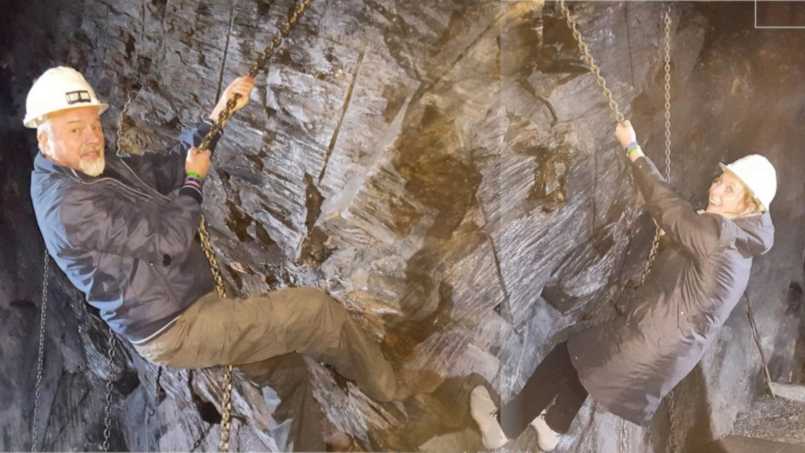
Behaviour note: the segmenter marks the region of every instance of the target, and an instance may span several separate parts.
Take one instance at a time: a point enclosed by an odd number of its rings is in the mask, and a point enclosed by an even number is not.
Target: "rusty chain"
[[[312,0],[300,0],[297,4],[285,23],[281,27],[279,33],[272,38],[271,42],[258,57],[249,70],[249,76],[254,77],[265,68],[267,63],[297,23],[299,19],[312,2]],[[219,444],[219,452],[229,452],[229,446],[231,421],[232,369],[232,365],[226,365],[224,373],[221,426]],[[226,291],[218,262],[213,251],[203,215],[198,229],[203,251],[209,262],[211,272],[214,279],[218,296],[222,299],[226,299]],[[227,100],[227,104],[197,148],[208,150],[215,137],[221,134],[225,125],[234,113],[240,95],[236,94]]]
[[[222,412],[221,427],[219,443],[219,451],[224,452],[229,452],[229,446],[231,415],[231,395],[233,386],[232,381],[232,365],[226,365],[224,373],[224,379],[223,398],[221,404],[223,410]],[[209,234],[206,227],[206,223],[202,217],[199,229],[199,233],[202,244],[203,251],[209,263],[211,272],[214,280],[217,294],[221,300],[226,299],[226,292],[223,279],[217,259],[213,251],[209,238]]]
[[[559,0],[559,5],[561,12],[567,23],[574,37],[583,60],[589,67],[589,68],[608,103],[613,118],[619,123],[625,122],[625,118],[618,105],[604,78],[601,74],[600,69],[591,53],[578,28],[576,20],[572,15],[564,0]]]
[[[619,123],[623,123],[625,120],[612,93],[607,86],[606,81],[602,75],[599,68],[590,52],[589,48],[579,30],[576,20],[572,15],[564,0],[558,0],[560,10],[575,39],[582,58],[589,68],[608,103],[611,115]],[[670,158],[671,148],[670,81],[671,83],[670,63],[671,19],[669,6],[664,15],[665,37],[665,57],[664,61],[665,79],[665,151],[666,181],[670,184],[671,172],[671,163]],[[643,286],[647,277],[650,273],[659,249],[661,230],[655,220],[655,233],[647,261],[642,271],[637,286]]]
[[[249,73],[249,77],[254,77],[265,68],[268,61],[296,24],[301,16],[313,0],[301,0],[296,6],[286,22],[280,29],[280,33],[274,36],[271,42],[259,56],[255,62],[250,68]],[[203,139],[198,148],[203,149],[208,149],[215,138],[222,132],[223,128],[233,114],[240,95],[236,94],[228,100],[224,110],[221,112],[210,130]]]
[[[671,68],[670,63],[671,41],[671,27],[670,6],[666,11],[664,17],[665,45],[664,64],[665,76],[664,80],[665,86],[664,120],[665,132],[665,158],[666,182],[671,184],[671,102]],[[655,234],[652,243],[647,262],[641,274],[638,284],[638,286],[643,286],[652,269],[655,260],[658,253],[661,235],[661,229],[655,220]]]

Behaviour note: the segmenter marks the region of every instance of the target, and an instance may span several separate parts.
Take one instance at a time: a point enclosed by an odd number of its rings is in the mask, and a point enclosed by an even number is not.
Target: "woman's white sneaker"
[[[479,427],[485,449],[498,449],[506,444],[508,440],[499,423],[496,416],[497,408],[488,391],[485,386],[479,385],[472,389],[470,403],[471,415]]]
[[[538,443],[539,448],[545,452],[550,452],[554,450],[558,444],[562,435],[554,431],[550,428],[545,419],[545,412],[543,412],[530,423],[533,428],[537,431]]]

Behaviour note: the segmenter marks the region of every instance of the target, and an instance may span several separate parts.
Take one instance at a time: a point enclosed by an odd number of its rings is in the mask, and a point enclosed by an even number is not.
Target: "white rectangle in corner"
[[[769,0],[754,0],[754,27],[757,29],[805,29],[805,1],[801,0],[795,1]]]

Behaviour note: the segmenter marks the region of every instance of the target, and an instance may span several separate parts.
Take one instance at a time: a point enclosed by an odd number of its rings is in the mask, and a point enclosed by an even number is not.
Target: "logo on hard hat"
[[[68,105],[71,105],[79,103],[91,103],[91,96],[88,90],[77,90],[65,93]]]

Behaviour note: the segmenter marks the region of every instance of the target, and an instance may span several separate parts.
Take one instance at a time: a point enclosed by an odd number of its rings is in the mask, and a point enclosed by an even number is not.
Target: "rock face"
[[[575,327],[616,314],[628,305],[616,297],[620,284],[639,275],[653,232],[612,135],[613,121],[595,80],[581,62],[571,34],[554,4],[538,1],[399,1],[315,0],[259,81],[250,105],[231,121],[215,156],[215,167],[205,187],[205,214],[231,295],[252,295],[285,286],[314,286],[324,289],[365,320],[365,326],[405,368],[430,368],[448,379],[438,392],[402,403],[379,404],[310,358],[286,357],[236,372],[232,448],[255,450],[323,449],[321,432],[345,431],[365,448],[452,451],[481,448],[459,390],[472,372],[489,380],[506,400],[519,390],[546,351]],[[52,64],[69,64],[83,71],[112,107],[104,118],[108,140],[124,153],[158,152],[170,146],[182,124],[189,124],[210,110],[222,84],[245,72],[291,11],[293,1],[136,1],[88,0],[46,7],[16,3],[9,7],[0,70],[5,79],[2,130],[8,147],[0,156],[2,167],[0,230],[5,241],[0,271],[0,349],[8,362],[2,372],[2,449],[29,449],[42,252],[27,193],[34,134],[19,129],[25,94],[33,78]],[[751,4],[683,5],[673,5],[673,182],[687,198],[701,203],[717,164],[756,150],[766,153],[777,166],[781,188],[771,211],[777,227],[777,247],[755,263],[749,293],[775,380],[798,381],[796,340],[802,319],[803,240],[802,130],[805,100],[798,83],[805,78],[802,33],[753,30]],[[40,401],[44,449],[95,449],[103,437],[105,378],[112,382],[110,448],[134,450],[214,450],[219,434],[220,370],[163,370],[141,360],[127,344],[117,343],[110,363],[104,325],[81,307],[81,299],[57,270],[51,277],[46,364]],[[574,452],[643,452],[690,451],[732,432],[733,423],[759,393],[759,364],[741,303],[703,362],[675,391],[649,428],[622,421],[588,401],[559,450]],[[663,162],[662,4],[588,3],[572,4],[581,29],[618,103],[635,125],[650,157]],[[536,450],[536,439],[530,430],[512,443],[515,450]],[[322,427],[301,427],[301,419],[322,418]]]

